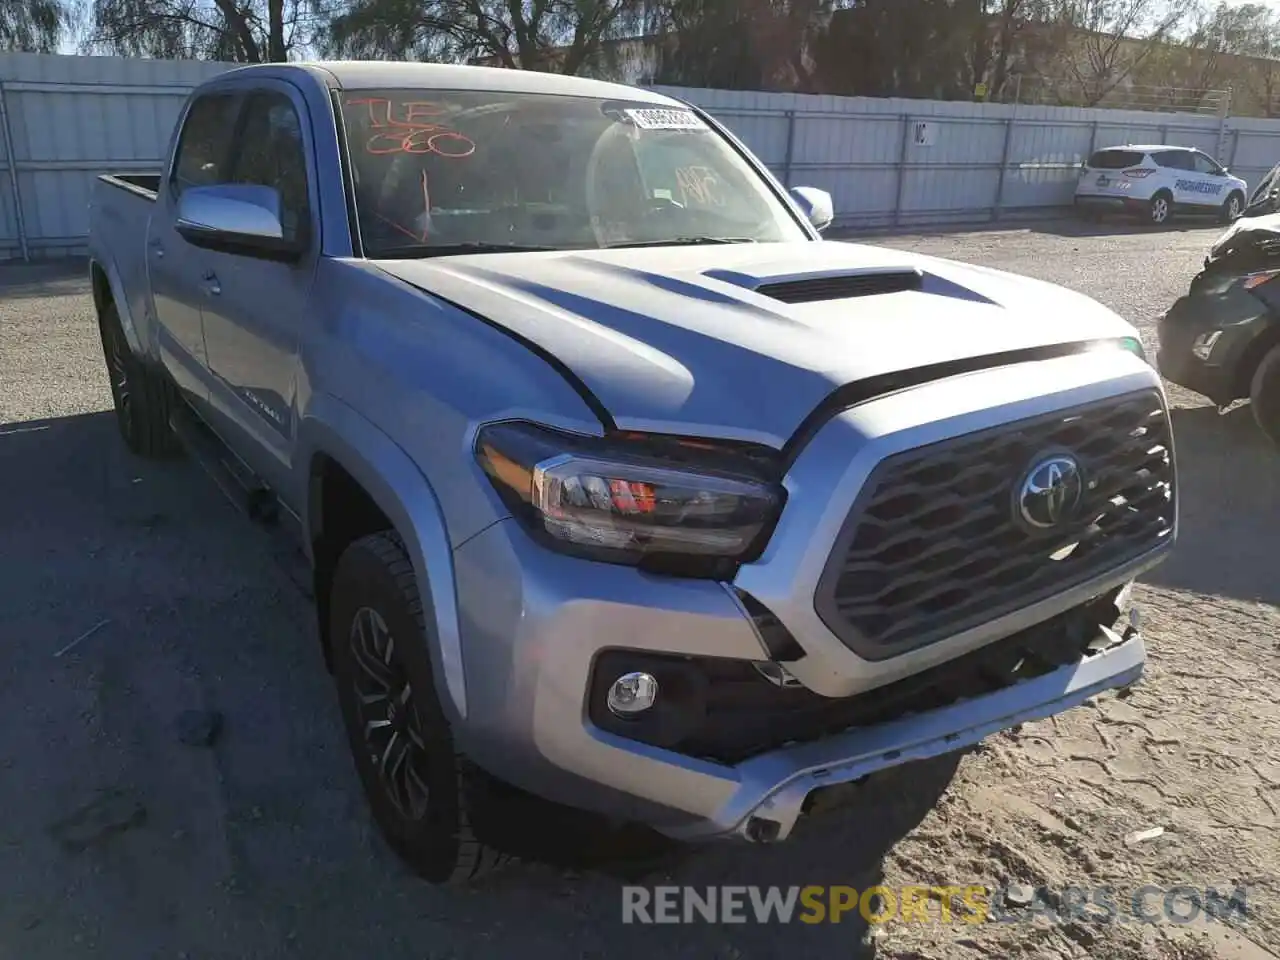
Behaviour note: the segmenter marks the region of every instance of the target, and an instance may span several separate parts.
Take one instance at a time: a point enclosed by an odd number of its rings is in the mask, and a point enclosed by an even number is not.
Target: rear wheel
[[[1224,223],[1232,223],[1240,217],[1243,211],[1244,199],[1242,195],[1237,192],[1233,192],[1226,200],[1223,205],[1221,216]]]
[[[122,437],[130,451],[139,456],[155,459],[170,457],[178,453],[180,446],[169,425],[170,414],[178,401],[175,389],[164,376],[151,370],[134,355],[124,335],[116,305],[108,304],[99,313],[100,334],[118,426]]]
[[[340,705],[357,771],[376,824],[389,845],[414,871],[429,882],[457,884],[475,880],[506,862],[507,857],[477,838],[477,829],[492,819],[492,781],[457,751],[447,719],[438,699],[426,656],[412,656],[412,650],[426,651],[426,628],[414,571],[397,534],[383,531],[355,541],[341,555],[331,580],[329,633]]]
[[[1250,401],[1254,419],[1260,428],[1275,445],[1280,446],[1280,347],[1274,347],[1263,359],[1253,375],[1250,388]]]
[[[1147,218],[1149,223],[1156,226],[1164,225],[1172,218],[1172,200],[1171,195],[1163,191],[1153,196],[1148,205]]]

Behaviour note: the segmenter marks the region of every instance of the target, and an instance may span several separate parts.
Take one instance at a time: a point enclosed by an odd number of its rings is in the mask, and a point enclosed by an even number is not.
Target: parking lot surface
[[[851,913],[840,924],[623,926],[618,864],[600,866],[601,851],[566,843],[562,862],[525,862],[475,890],[437,890],[407,876],[373,832],[344,743],[330,680],[320,658],[309,604],[261,539],[190,463],[147,464],[128,457],[117,437],[88,289],[80,267],[0,267],[0,703],[0,959],[131,958],[547,958],[830,958],[1105,957],[1280,957],[1280,616],[1276,548],[1280,541],[1280,456],[1258,436],[1246,407],[1220,415],[1191,394],[1171,389],[1181,475],[1182,535],[1176,554],[1139,586],[1151,658],[1146,679],[1129,697],[1106,696],[1067,715],[992,738],[970,755],[900,769],[868,783],[850,806],[804,824],[779,848],[719,846],[686,852],[644,876],[645,885],[1029,884],[1115,887],[1121,897],[1143,885],[1248,888],[1248,924],[940,923],[892,923],[871,928]],[[1086,292],[1137,324],[1152,347],[1151,320],[1185,290],[1216,231],[1212,228],[1147,231],[1065,225],[876,238],[873,242],[1024,273]],[[225,726],[211,747],[182,742],[177,718],[189,709],[219,710]]]

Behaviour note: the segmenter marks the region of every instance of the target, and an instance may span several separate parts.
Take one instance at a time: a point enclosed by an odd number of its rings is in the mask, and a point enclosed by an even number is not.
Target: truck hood
[[[847,243],[802,241],[793,243],[689,246],[560,252],[470,255],[374,262],[377,269],[481,317],[554,356],[596,396],[619,428],[749,440],[780,447],[832,390],[863,379],[938,363],[1066,343],[1137,335],[1129,324],[1091,299],[1041,281],[893,250]]]
[[[1231,250],[1237,250],[1245,246],[1272,241],[1280,238],[1280,212],[1255,216],[1247,216],[1237,219],[1215,242],[1210,250],[1209,259],[1218,259]]]

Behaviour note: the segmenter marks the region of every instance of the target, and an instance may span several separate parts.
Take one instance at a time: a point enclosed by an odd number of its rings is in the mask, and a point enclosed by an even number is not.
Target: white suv
[[[1247,182],[1229,174],[1226,168],[1203,152],[1191,148],[1168,146],[1121,146],[1099,150],[1082,166],[1075,194],[1075,205],[1082,210],[1112,209],[1140,214],[1154,224],[1164,224],[1175,213],[1216,214],[1229,223],[1241,215],[1247,195]]]

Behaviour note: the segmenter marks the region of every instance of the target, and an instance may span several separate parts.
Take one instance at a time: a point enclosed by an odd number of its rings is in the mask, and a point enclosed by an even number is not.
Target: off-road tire
[[[116,306],[108,303],[99,313],[100,334],[118,426],[123,440],[133,454],[150,459],[172,458],[181,452],[181,447],[170,426],[170,416],[177,403],[181,402],[174,387],[164,374],[151,369],[134,355],[125,337]]]
[[[1262,431],[1276,446],[1280,448],[1280,345],[1273,348],[1266,354],[1253,374],[1250,386],[1250,403],[1254,419]]]
[[[335,566],[329,589],[329,636],[340,705],[354,762],[375,823],[392,850],[420,877],[435,884],[466,884],[504,865],[511,857],[479,838],[495,815],[494,781],[458,751],[431,675],[424,614],[415,574],[399,535],[389,531],[368,535],[347,546]],[[376,706],[362,701],[358,684],[370,680],[357,652],[356,616],[375,611],[391,638],[385,661],[389,674],[406,682],[412,692],[402,701],[393,682],[387,699],[399,704],[394,730],[405,729],[401,764],[419,772],[414,781],[426,787],[424,807],[416,817],[406,812],[380,769],[389,765],[390,746],[378,757],[365,727]],[[420,655],[405,655],[416,644]]]
[[[1173,205],[1172,196],[1166,191],[1162,190],[1156,193],[1149,201],[1146,216],[1146,222],[1153,227],[1161,227],[1166,225],[1173,219]]]
[[[1222,208],[1220,215],[1221,221],[1226,224],[1231,224],[1240,217],[1243,212],[1245,199],[1238,191],[1233,191],[1224,202]]]

